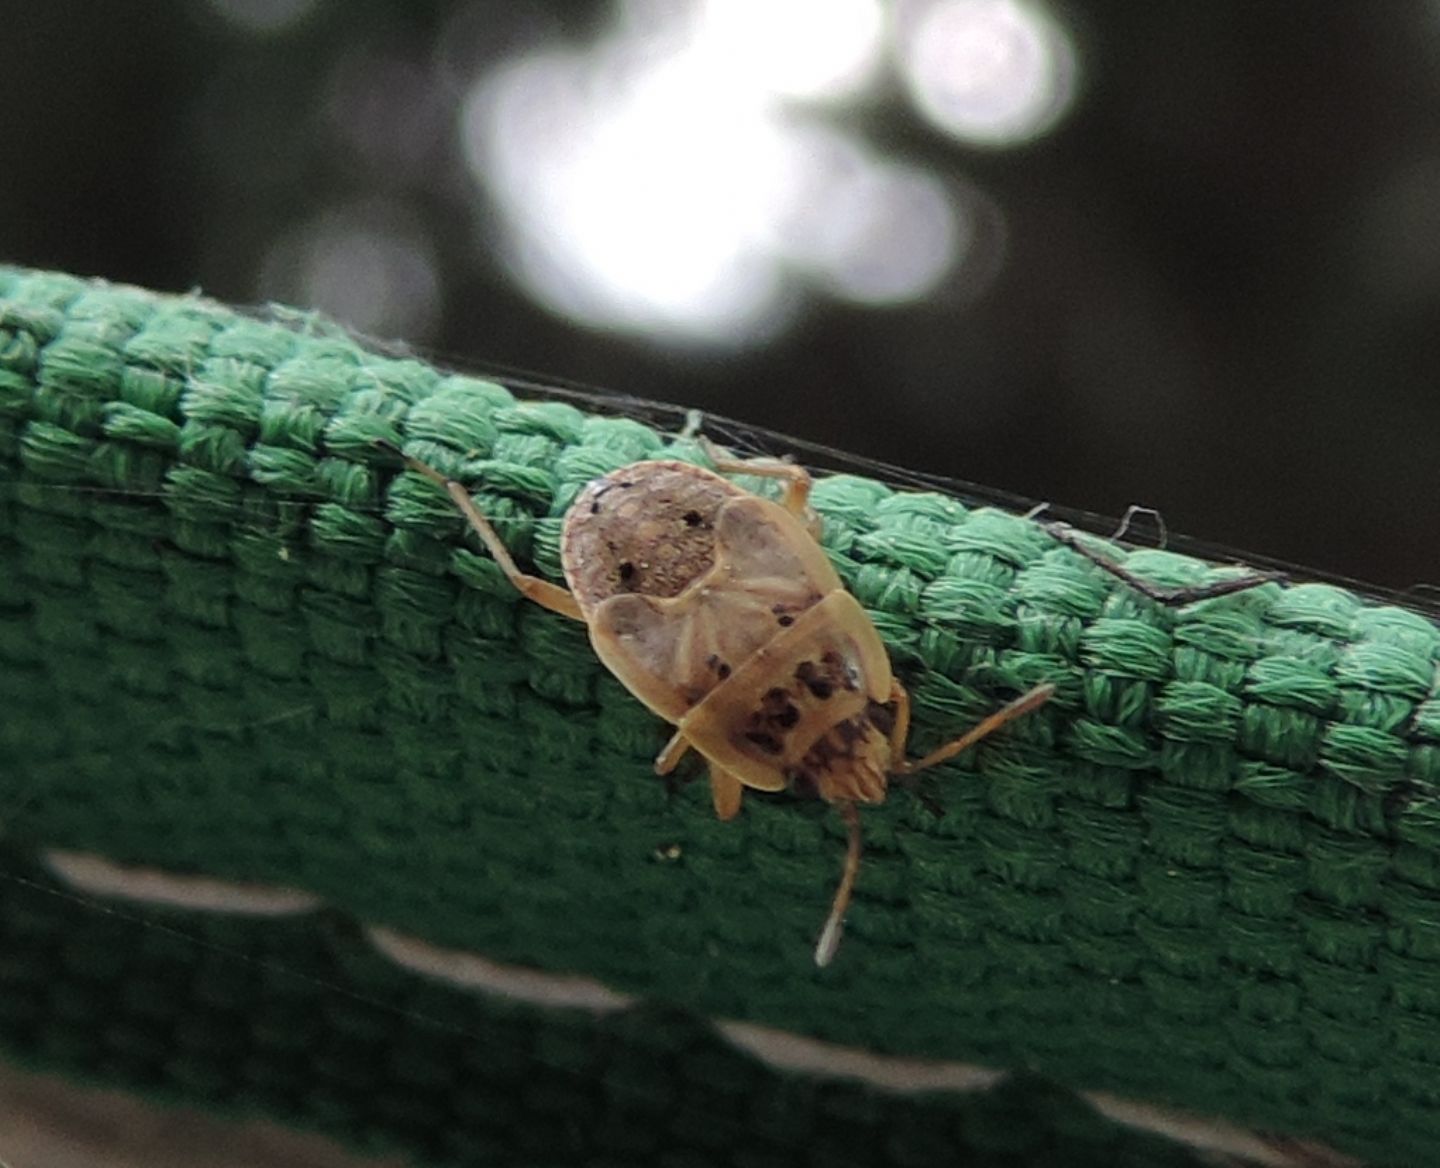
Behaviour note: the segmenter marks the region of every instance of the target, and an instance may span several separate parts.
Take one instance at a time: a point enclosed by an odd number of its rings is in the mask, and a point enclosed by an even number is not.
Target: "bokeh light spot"
[[[267,299],[312,305],[359,332],[423,338],[432,331],[438,319],[441,296],[440,278],[434,250],[428,238],[401,208],[385,203],[336,208],[291,231],[272,247],[260,270],[259,287]]]
[[[706,339],[765,331],[761,319],[783,302],[778,266],[762,245],[773,207],[788,180],[787,159],[777,130],[752,108],[738,107],[690,62],[676,58],[626,75],[572,53],[532,56],[495,72],[471,93],[462,122],[466,154],[475,177],[490,187],[515,233],[509,253],[517,275],[550,306],[590,323]]]
[[[940,0],[920,10],[901,33],[897,47],[901,74],[915,107],[938,128],[966,143],[1004,147],[1032,140],[1051,129],[1072,105],[1076,82],[1076,55],[1070,36],[1040,6],[1020,0]]]
[[[966,249],[969,233],[943,183],[923,171],[878,159],[849,137],[829,128],[813,127],[807,132],[794,134],[797,181],[776,241],[779,252],[814,284],[843,299],[874,305],[901,303],[926,296],[953,267]]]
[[[878,0],[702,0],[695,36],[697,46],[730,66],[746,83],[780,97],[817,100],[849,96],[871,84],[877,74],[883,44],[884,14]]]
[[[923,298],[944,278],[967,243],[965,225],[957,219],[951,202],[940,183],[931,176],[907,167],[887,166],[874,169],[835,193],[827,220],[831,256],[827,266],[828,283],[835,293],[852,301],[877,305],[899,303]]]
[[[338,132],[357,155],[383,174],[423,184],[432,180],[449,145],[449,125],[451,113],[431,71],[409,60],[361,50],[341,56],[330,74],[325,108]]]
[[[879,158],[852,132],[821,122],[801,101],[853,96],[874,78],[887,27],[885,10],[874,0],[692,0],[685,4],[630,0],[617,8],[615,24],[584,50],[535,49],[486,70],[468,89],[460,121],[461,146],[470,174],[488,194],[494,215],[484,220],[483,245],[497,253],[518,283],[549,310],[594,327],[637,332],[668,343],[755,344],[787,325],[808,289],[866,305],[900,304],[930,295],[956,268],[974,233],[946,183],[918,169]]]
[[[226,22],[243,31],[259,35],[272,35],[286,31],[301,23],[319,7],[320,0],[207,0],[211,8]]]

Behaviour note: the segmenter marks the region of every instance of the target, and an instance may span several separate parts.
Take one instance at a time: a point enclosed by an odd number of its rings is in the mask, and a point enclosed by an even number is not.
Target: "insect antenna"
[[[823,968],[831,962],[837,950],[843,931],[844,918],[850,903],[858,874],[862,851],[862,841],[859,815],[855,803],[847,802],[838,805],[838,809],[848,828],[848,845],[840,882],[836,890],[831,909],[816,945],[814,956],[816,965]]]
[[[1044,704],[1054,694],[1056,686],[1043,682],[982,720],[966,733],[913,762],[903,760],[895,765],[892,773],[904,780],[919,772],[949,759],[1007,724]],[[853,801],[836,804],[848,830],[848,846],[841,879],[833,900],[831,909],[816,945],[814,959],[817,966],[824,967],[833,959],[843,932],[844,919],[853,895],[862,853],[862,844],[859,814]]]

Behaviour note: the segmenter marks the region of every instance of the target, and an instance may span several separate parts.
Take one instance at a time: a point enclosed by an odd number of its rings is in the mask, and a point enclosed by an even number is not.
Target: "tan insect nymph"
[[[869,616],[847,591],[815,538],[816,521],[807,504],[812,479],[802,468],[774,460],[737,461],[715,456],[716,471],[776,477],[786,484],[779,503],[755,496],[711,470],[678,461],[640,461],[587,484],[566,514],[560,552],[569,590],[520,571],[463,486],[413,458],[406,464],[445,488],[516,588],[533,602],[586,624],[598,658],[641,702],[677,729],[655,761],[656,773],[668,774],[690,748],[708,760],[713,806],[723,820],[739,814],[744,788],[813,794],[836,806],[848,826],[849,842],[843,873],[814,955],[821,966],[834,956],[858,871],[862,845],[856,804],[883,802],[891,777],[909,775],[947,759],[1050,698],[1054,686],[1039,685],[949,743],[915,762],[904,757],[910,717],[908,693],[892,673],[885,647]]]

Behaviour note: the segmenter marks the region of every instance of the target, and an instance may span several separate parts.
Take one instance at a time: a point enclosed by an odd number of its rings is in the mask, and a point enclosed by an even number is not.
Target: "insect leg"
[[[940,818],[945,814],[943,806],[924,790],[919,782],[914,780],[906,768],[905,750],[909,734],[911,705],[908,692],[898,679],[892,679],[889,701],[894,707],[894,721],[889,735],[890,757],[889,773],[897,778],[897,784],[910,791],[933,816]]]
[[[780,501],[783,506],[804,523],[814,536],[818,533],[818,518],[809,506],[809,498],[814,479],[804,467],[775,458],[740,459],[729,456],[701,435],[698,440],[716,471],[725,474],[738,474],[779,479],[784,482],[784,492]]]
[[[910,693],[897,681],[890,681],[890,698],[896,708],[896,721],[890,731],[890,769],[898,775],[908,776],[951,758],[996,730],[1048,701],[1057,688],[1048,683],[1033,688],[977,724],[972,730],[914,762],[906,759],[903,748],[910,733]],[[815,947],[815,964],[821,966],[829,965],[840,943],[840,937],[860,869],[860,814],[850,802],[836,805],[851,837],[845,852],[845,867],[841,869],[840,883]]]
[[[891,773],[901,772],[906,767],[905,749],[909,734],[911,707],[908,691],[897,679],[892,679],[890,701],[895,707],[894,723],[890,731],[889,742],[891,753]]]
[[[1043,682],[982,720],[967,733],[936,749],[917,761],[903,760],[896,769],[899,774],[908,775],[924,770],[947,760],[1014,720],[1044,704],[1055,693],[1055,685]]]
[[[690,748],[690,744],[683,730],[678,729],[654,761],[654,772],[661,777],[670,774]]]
[[[684,440],[701,438],[701,432],[704,426],[704,412],[693,408],[686,411],[684,426],[675,437],[679,440]]]
[[[847,850],[840,882],[835,894],[830,911],[816,945],[814,960],[817,966],[825,968],[833,959],[842,935],[845,916],[851,901],[859,869],[862,851],[861,829],[858,811],[852,802],[844,802],[836,806],[848,829]]]
[[[1121,580],[1136,591],[1154,601],[1169,606],[1177,606],[1247,590],[1263,584],[1285,579],[1284,573],[1254,572],[1204,585],[1189,587],[1167,588],[1155,585],[1136,576],[1123,566],[1088,547],[1074,530],[1064,523],[1050,522],[1040,524],[1052,538],[1070,548],[1105,571]]]
[[[734,818],[740,811],[743,793],[743,784],[733,773],[712,763],[710,769],[710,780],[713,805],[718,818],[725,822]]]
[[[482,541],[513,586],[525,597],[550,610],[582,622],[584,618],[574,597],[564,588],[521,571],[489,522],[478,509],[463,485],[425,463],[404,454],[397,446],[378,439],[376,444],[402,458],[409,469],[425,476],[445,489]]]

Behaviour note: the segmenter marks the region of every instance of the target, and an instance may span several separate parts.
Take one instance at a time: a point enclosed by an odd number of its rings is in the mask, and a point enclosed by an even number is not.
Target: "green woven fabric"
[[[12,858],[0,863],[0,1042],[13,1060],[229,1113],[255,1113],[325,1132],[370,1151],[407,1151],[423,1164],[710,1168],[781,1168],[786,1165],[1014,1168],[1063,1164],[1077,1168],[1198,1168],[1198,1161],[1174,1145],[1112,1125],[1053,1087],[1025,1078],[984,1094],[911,1098],[879,1096],[857,1085],[777,1075],[674,1008],[641,1008],[598,1021],[582,1013],[508,1006],[395,971],[338,918],[262,925],[191,914],[98,913],[89,904],[46,890],[43,878]]]
[[[1056,682],[1051,705],[935,773],[942,818],[906,791],[864,814],[867,854],[840,958],[817,972],[809,954],[838,872],[844,831],[825,807],[782,797],[749,798],[740,821],[717,823],[703,782],[668,790],[649,772],[666,730],[599,667],[580,628],[517,599],[440,492],[373,447],[385,437],[464,479],[523,561],[558,579],[557,537],[566,502],[594,475],[672,447],[646,425],[557,402],[518,402],[504,387],[373,352],[311,318],[253,320],[196,297],[165,297],[43,273],[0,269],[0,815],[12,872],[49,847],[90,851],[116,861],[311,890],[344,922],[391,925],[425,941],[521,965],[582,973],[673,1010],[626,1033],[682,1068],[703,1031],[674,1017],[745,1019],[873,1051],[962,1060],[1312,1138],[1386,1165],[1426,1163],[1440,1124],[1440,811],[1433,797],[1440,763],[1439,629],[1419,616],[1321,585],[1272,586],[1175,610],[1156,606],[1020,517],[846,475],[816,484],[827,552],[879,626],[915,699],[917,749],[933,746],[1031,683]],[[29,989],[7,997],[0,1037],[12,1050],[118,1080],[344,1127],[355,1106],[394,1079],[362,1079],[340,1091],[262,1011],[345,1012],[340,987],[441,999],[439,1028],[390,1009],[359,1044],[458,1081],[498,1008],[405,979],[347,948],[345,926],[183,923],[219,947],[173,945],[129,916],[106,918],[18,885],[5,889],[3,977]],[[808,1133],[856,1130],[896,1163],[933,1163],[885,1136],[914,1120],[985,1163],[1056,1163],[1049,1140],[1074,1139],[1065,1162],[1087,1164],[1096,1128],[1047,1120],[1049,1093],[1027,1079],[990,1103],[1005,1123],[955,1121],[965,1103],[841,1091],[845,1106],[807,1111]],[[539,1128],[575,1093],[589,1101],[574,1126],[599,1156],[608,1066],[539,1053],[489,1103],[409,1100],[375,1130],[437,1164],[463,1155],[428,1127],[473,1109],[533,1107]],[[726,1133],[747,1130],[777,1075],[750,1067],[715,1096]],[[1130,567],[1160,582],[1200,582],[1213,570],[1179,555],[1131,554]],[[257,975],[245,954],[322,976],[302,992]],[[545,1105],[518,1095],[525,1074],[563,1079]],[[528,1017],[511,1045],[525,1049],[564,1020]],[[517,1162],[565,1155],[524,1148],[523,1123],[501,1138]],[[113,1032],[91,1024],[116,989],[127,1003]],[[313,1040],[345,1047],[350,1022],[328,1019]],[[673,1145],[703,1160],[715,1150],[694,1132]],[[144,1026],[130,992],[169,1008]],[[775,1138],[770,1154],[811,1155],[804,1143]],[[1031,1133],[1012,1118],[1032,1095]],[[135,965],[101,956],[133,947]],[[665,1139],[635,1156],[661,1161]]]

